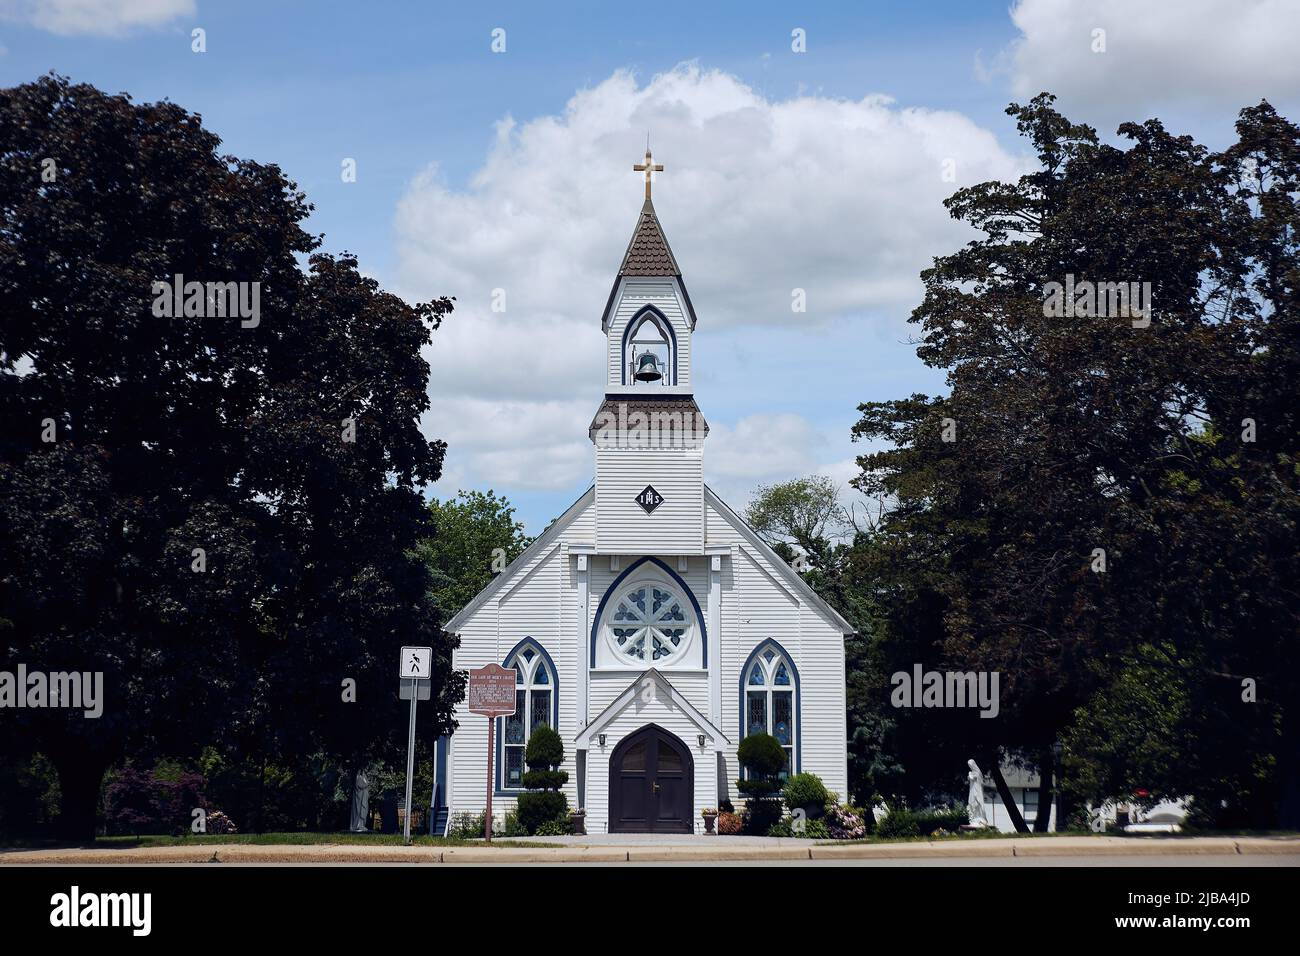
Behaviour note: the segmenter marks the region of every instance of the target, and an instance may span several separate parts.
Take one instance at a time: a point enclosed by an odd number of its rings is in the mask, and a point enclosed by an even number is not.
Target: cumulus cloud
[[[1300,96],[1300,56],[1296,56],[1296,41],[1300,34],[1300,5],[1288,0],[1181,0],[1177,5],[1126,0],[1018,0],[1010,15],[1021,34],[999,61],[1011,75],[1012,92],[1021,100],[1044,90],[1057,93],[1065,113],[1111,131],[1118,121],[1144,119],[1168,108],[1223,112],[1256,103],[1263,97],[1277,104]],[[1105,30],[1105,52],[1094,52],[1094,30]]]
[[[195,14],[195,0],[0,0],[0,18],[28,25],[60,35],[92,34],[114,36],[126,34],[134,29],[160,26],[182,16]]]
[[[640,177],[629,168],[642,157],[649,130],[656,159],[667,165],[654,184],[655,205],[689,288],[702,327],[755,349],[776,329],[826,330],[844,318],[898,328],[921,294],[918,275],[934,255],[957,248],[970,234],[947,216],[941,201],[962,184],[1019,175],[1024,161],[1003,151],[992,134],[958,113],[899,107],[886,97],[767,99],[734,76],[688,63],[643,83],[626,70],[574,95],[561,113],[522,121],[500,120],[482,165],[463,188],[448,182],[435,164],[414,179],[396,210],[397,286],[409,299],[456,294],[457,311],[434,337],[432,395],[438,414],[430,428],[449,442],[448,469],[459,479],[503,488],[516,478],[532,487],[570,488],[592,473],[586,428],[603,392],[604,341],[599,319],[642,201]],[[791,451],[787,442],[809,444],[813,425],[792,416],[763,424],[783,431],[759,451],[727,450],[732,436],[758,425],[718,421],[704,409],[714,430],[706,450],[706,477],[734,489],[803,472],[823,458]],[[805,290],[807,312],[791,309],[793,289]],[[779,454],[792,454],[785,470],[770,465]],[[727,383],[710,376],[711,389],[728,389]]]

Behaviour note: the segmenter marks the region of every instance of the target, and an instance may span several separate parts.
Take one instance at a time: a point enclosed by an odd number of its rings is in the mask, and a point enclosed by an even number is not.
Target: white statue
[[[983,775],[974,759],[968,759],[969,771],[967,775],[968,783],[968,792],[967,807],[970,826],[978,828],[988,826],[984,817],[983,802]]]

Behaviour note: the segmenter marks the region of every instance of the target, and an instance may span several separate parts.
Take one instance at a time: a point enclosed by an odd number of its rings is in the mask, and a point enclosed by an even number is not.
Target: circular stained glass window
[[[652,664],[673,659],[687,646],[691,632],[692,620],[687,602],[673,590],[656,583],[643,583],[626,590],[615,602],[608,618],[609,638],[618,656]]]

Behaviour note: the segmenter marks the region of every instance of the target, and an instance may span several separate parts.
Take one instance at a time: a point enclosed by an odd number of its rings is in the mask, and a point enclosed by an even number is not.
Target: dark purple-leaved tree
[[[105,769],[127,753],[189,754],[214,742],[265,762],[285,753],[324,753],[354,766],[404,745],[394,674],[400,644],[433,644],[435,699],[420,726],[429,741],[448,729],[450,708],[462,691],[415,546],[433,530],[420,490],[439,477],[445,446],[421,434],[429,370],[421,352],[452,305],[447,298],[411,307],[359,273],[354,257],[324,255],[301,225],[312,207],[277,167],[225,156],[198,117],[169,102],[144,105],[51,75],[0,94],[0,669],[103,673],[103,714],[94,720],[64,708],[0,709],[0,755],[46,754],[59,773],[64,833],[81,840],[94,832],[97,795]],[[190,296],[188,283],[222,283]]]

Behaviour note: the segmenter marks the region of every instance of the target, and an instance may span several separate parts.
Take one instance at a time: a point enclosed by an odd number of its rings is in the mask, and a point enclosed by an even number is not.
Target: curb
[[[714,841],[706,845],[591,845],[567,847],[501,847],[371,846],[351,844],[283,845],[227,844],[198,846],[113,849],[14,850],[0,853],[0,865],[167,865],[284,863],[289,864],[448,864],[677,863],[837,860],[1054,858],[1058,857],[1300,855],[1300,837],[1199,837],[1195,838],[1063,837],[1038,840],[1010,839],[959,841],[725,847]]]

